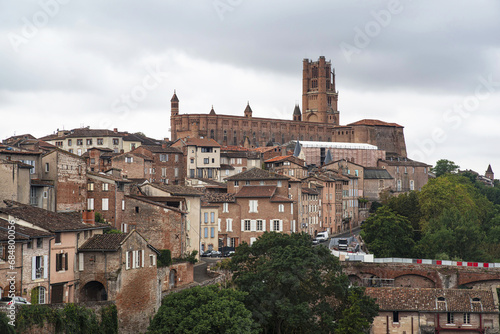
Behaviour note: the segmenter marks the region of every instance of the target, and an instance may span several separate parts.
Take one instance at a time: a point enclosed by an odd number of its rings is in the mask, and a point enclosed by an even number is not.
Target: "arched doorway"
[[[31,304],[35,304],[33,305],[40,304],[45,304],[46,302],[46,288],[42,286],[40,286],[31,290]]]
[[[103,301],[107,300],[107,295],[106,290],[102,283],[101,283],[97,281],[91,281],[87,283],[86,283],[82,289],[81,292],[81,301]]]
[[[175,287],[176,279],[177,279],[176,270],[172,269],[170,270],[169,279],[169,288],[171,289]]]

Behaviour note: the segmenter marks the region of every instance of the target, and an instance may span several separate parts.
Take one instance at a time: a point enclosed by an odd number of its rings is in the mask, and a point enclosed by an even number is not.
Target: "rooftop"
[[[358,125],[375,126],[383,126],[398,127],[402,128],[403,126],[400,125],[395,123],[389,123],[382,121],[374,119],[365,119],[352,123],[348,124],[348,126]]]
[[[237,193],[236,193],[235,197],[242,198],[268,197],[269,198],[273,196],[276,190],[276,186],[243,186],[241,190]]]
[[[95,235],[88,240],[81,246],[79,247],[79,251],[117,251],[120,247],[123,241],[127,238],[128,234],[120,233],[114,233],[112,234],[101,234]]]
[[[25,221],[46,230],[53,232],[73,231],[95,229],[104,229],[109,227],[109,225],[96,223],[93,225],[83,223],[79,213],[70,214],[58,213],[8,200],[4,200],[8,207],[0,208],[0,213],[3,213]]]
[[[364,175],[364,179],[393,179],[393,178],[386,169],[365,168]]]
[[[237,174],[230,177],[226,178],[227,181],[246,180],[289,180],[289,177],[281,174],[270,172],[269,171],[254,167],[246,171]]]
[[[331,142],[309,141],[299,141],[302,147],[324,148],[341,149],[355,149],[374,150],[378,150],[378,147],[374,145],[363,143],[358,143],[336,142]]]
[[[434,312],[438,311],[445,312],[454,312],[475,313],[479,312],[492,313],[497,313],[498,309],[495,305],[493,294],[491,290],[467,289],[449,289],[417,288],[383,287],[377,288],[366,288],[366,294],[376,299],[381,311],[409,311]]]

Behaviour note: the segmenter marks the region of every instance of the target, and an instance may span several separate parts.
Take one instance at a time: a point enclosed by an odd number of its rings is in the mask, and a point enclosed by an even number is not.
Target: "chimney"
[[[163,149],[165,149],[169,146],[168,145],[167,143],[162,143],[162,145],[161,145]]]
[[[171,140],[168,138],[164,138],[164,141],[169,142]]]
[[[83,223],[93,225],[95,225],[95,216],[94,211],[90,210],[85,210],[82,212],[83,218],[82,216]]]
[[[119,131],[117,130],[119,129],[115,128],[112,130],[116,133]]]

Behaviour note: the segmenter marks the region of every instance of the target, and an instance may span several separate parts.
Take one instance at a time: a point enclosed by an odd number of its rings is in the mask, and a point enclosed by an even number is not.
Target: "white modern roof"
[[[374,150],[378,150],[378,147],[374,145],[363,143],[359,143],[337,142],[333,142],[311,141],[299,141],[302,147],[330,148],[335,149],[355,149]],[[295,140],[292,142],[296,142]]]

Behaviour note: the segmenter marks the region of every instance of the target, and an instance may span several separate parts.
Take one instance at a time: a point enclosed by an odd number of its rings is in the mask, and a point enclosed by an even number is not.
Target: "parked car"
[[[323,232],[320,232],[317,234],[315,239],[316,239],[321,242],[322,241],[327,241],[329,237],[329,235],[327,231]]]
[[[221,257],[222,255],[222,253],[221,252],[216,250],[212,250],[210,254],[210,257]]]
[[[202,252],[201,257],[209,257],[211,256],[211,252],[213,251],[210,250],[206,250],[208,251]]]
[[[25,299],[25,298],[18,296],[14,296],[13,298],[9,297],[2,297],[0,300],[0,305],[10,305],[12,301],[17,305],[30,305],[32,304]]]
[[[315,238],[313,239],[312,240],[312,244],[315,245],[319,244],[321,242],[317,239]]]

